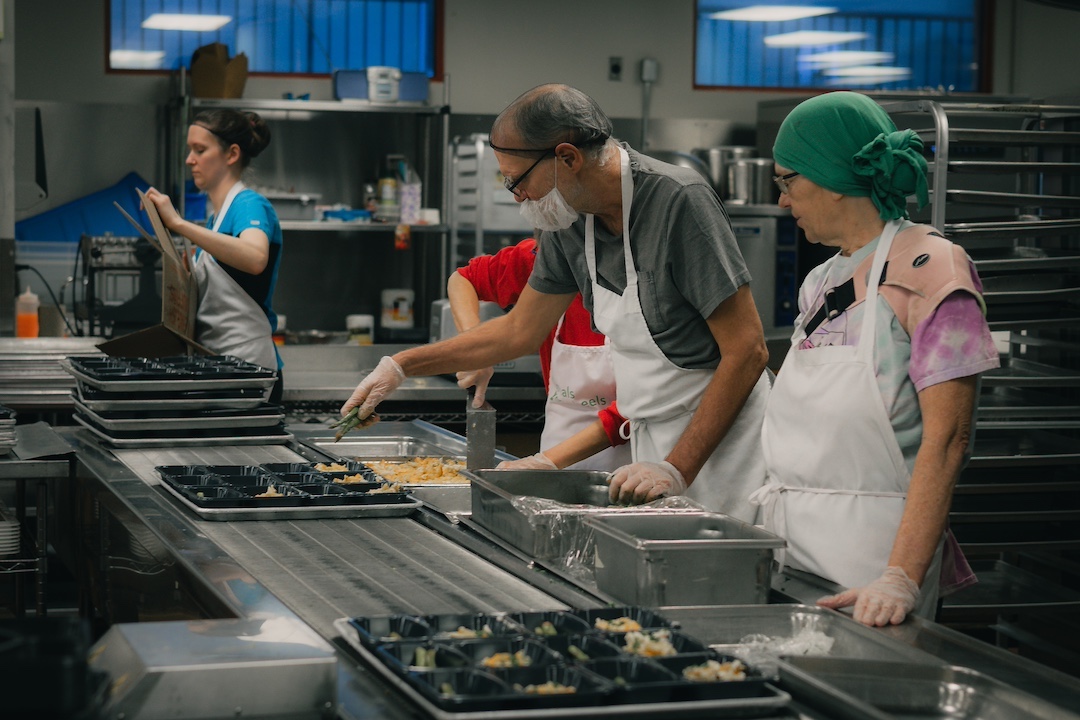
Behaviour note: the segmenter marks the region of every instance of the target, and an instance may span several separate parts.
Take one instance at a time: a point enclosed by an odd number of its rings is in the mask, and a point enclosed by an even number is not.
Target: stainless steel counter
[[[317,458],[312,448],[270,446],[112,451],[102,447],[85,430],[70,428],[63,432],[77,449],[83,474],[98,490],[130,511],[131,531],[150,534],[205,597],[200,604],[206,614],[196,620],[118,626],[101,641],[132,648],[142,643],[169,644],[172,669],[198,669],[217,645],[208,645],[208,636],[225,645],[238,668],[248,660],[272,674],[274,697],[287,697],[286,689],[304,675],[294,668],[320,668],[329,656],[334,659],[334,692],[338,715],[345,718],[375,717],[395,719],[416,717],[412,708],[348,653],[331,625],[336,618],[397,612],[437,613],[541,609],[598,605],[600,600],[532,566],[528,559],[499,547],[428,508],[406,518],[212,522],[196,519],[159,486],[154,468],[158,464],[253,464]],[[960,663],[1060,703],[1080,696],[1080,682],[931,623],[910,621],[897,628],[868,631],[943,660]],[[813,594],[821,588],[806,580],[781,583],[792,594]],[[121,697],[132,718],[149,696],[131,692]],[[784,718],[822,717],[795,705]],[[244,686],[219,688],[225,701]],[[147,662],[165,662],[163,655],[146,650]],[[429,440],[438,443],[441,431],[433,427]],[[167,668],[158,670],[156,681],[170,676]]]

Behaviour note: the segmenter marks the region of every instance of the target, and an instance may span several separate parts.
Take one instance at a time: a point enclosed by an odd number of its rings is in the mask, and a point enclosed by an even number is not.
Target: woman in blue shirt
[[[236,356],[253,363],[278,370],[278,378],[269,400],[279,404],[282,392],[281,362],[271,337],[278,320],[270,304],[278,276],[282,246],[282,229],[272,205],[263,197],[245,186],[240,178],[251,161],[270,143],[270,130],[258,114],[227,109],[213,109],[200,112],[189,127],[187,141],[189,152],[186,159],[196,186],[207,195],[214,212],[205,226],[188,221],[178,215],[169,197],[152,188],[145,194],[155,205],[167,229],[188,239],[198,248],[193,266],[200,290],[196,324],[196,340],[214,352]]]

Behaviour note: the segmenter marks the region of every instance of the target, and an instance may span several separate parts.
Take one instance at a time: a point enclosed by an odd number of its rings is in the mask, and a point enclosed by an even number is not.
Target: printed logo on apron
[[[616,398],[615,375],[608,341],[599,346],[580,346],[564,344],[559,339],[565,315],[559,321],[552,344],[549,378],[549,395],[545,410],[545,423],[540,442],[541,451],[547,450],[596,422],[598,412],[610,406]],[[571,466],[567,469],[612,471],[631,462],[630,444],[625,444],[607,449]]]

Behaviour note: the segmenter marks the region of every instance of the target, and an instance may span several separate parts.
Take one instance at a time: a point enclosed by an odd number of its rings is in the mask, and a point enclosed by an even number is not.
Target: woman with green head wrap
[[[781,191],[779,206],[788,208],[810,242],[839,249],[838,253],[808,274],[799,292],[799,315],[789,350],[768,403],[762,438],[770,482],[751,497],[764,508],[765,526],[788,540],[786,562],[849,589],[818,602],[833,609],[853,605],[856,619],[870,625],[898,624],[910,613],[933,617],[939,593],[975,582],[946,526],[952,491],[971,444],[978,373],[998,366],[998,357],[985,320],[980,281],[967,254],[932,228],[907,221],[907,198],[914,196],[920,208],[929,199],[922,141],[913,130],[898,130],[886,112],[872,99],[856,93],[835,91],[800,103],[782,123],[774,147],[776,182]]]

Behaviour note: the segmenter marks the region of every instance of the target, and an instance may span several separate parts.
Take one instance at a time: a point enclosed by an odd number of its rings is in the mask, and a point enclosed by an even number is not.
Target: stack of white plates
[[[1,502],[0,504],[0,556],[5,556],[14,554],[18,552],[20,548],[19,523]]]
[[[16,422],[15,415],[15,411],[0,404],[0,455],[7,454],[16,443],[16,437],[15,426]]]

